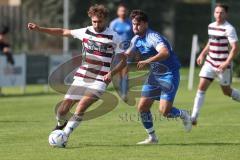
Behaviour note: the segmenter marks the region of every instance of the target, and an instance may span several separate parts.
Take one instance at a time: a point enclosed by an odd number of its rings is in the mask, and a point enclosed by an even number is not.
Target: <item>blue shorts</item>
[[[180,77],[179,71],[175,71],[175,72],[162,75],[158,75],[151,73],[150,74],[146,80],[142,88],[142,96],[144,97],[148,97],[152,99],[157,100],[163,99],[168,101],[173,102],[179,85]]]

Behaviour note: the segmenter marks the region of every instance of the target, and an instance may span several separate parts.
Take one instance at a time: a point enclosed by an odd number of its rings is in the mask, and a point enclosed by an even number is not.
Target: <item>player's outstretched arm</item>
[[[104,76],[104,81],[108,83],[111,81],[111,77],[113,76],[123,69],[127,64],[126,58],[127,59],[125,54],[119,54],[120,61],[109,73]]]
[[[68,37],[71,36],[71,31],[69,29],[55,28],[48,28],[42,27],[34,23],[28,23],[28,29],[33,31],[45,33],[56,36],[64,36]]]
[[[156,54],[156,55],[149,58],[145,60],[141,61],[138,62],[137,67],[139,69],[145,68],[144,67],[152,62],[154,62],[164,60],[168,58],[169,56],[169,52],[167,48],[166,47],[162,47],[162,46],[158,48],[157,47],[158,54]]]
[[[202,65],[207,54],[209,49],[209,42],[208,42],[200,54],[197,59],[197,63],[198,65]]]

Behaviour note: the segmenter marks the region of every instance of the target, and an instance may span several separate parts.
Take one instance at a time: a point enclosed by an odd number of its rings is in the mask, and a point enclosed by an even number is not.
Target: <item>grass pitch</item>
[[[226,97],[222,94],[218,84],[214,82],[207,93],[205,102],[199,120],[198,126],[193,128],[192,132],[188,133],[184,132],[181,120],[177,119],[173,120],[166,119],[158,115],[158,105],[156,102],[152,108],[152,110],[155,115],[154,124],[159,140],[159,145],[142,146],[134,145],[139,141],[143,140],[147,136],[139,120],[134,106],[129,106],[120,100],[118,106],[111,112],[101,117],[89,121],[85,121],[73,132],[65,149],[51,148],[48,143],[48,135],[55,124],[54,111],[54,107],[58,101],[60,101],[63,95],[50,93],[48,94],[37,94],[43,90],[40,86],[28,86],[26,95],[11,95],[19,90],[15,88],[2,89],[5,93],[9,93],[9,95],[0,97],[0,160],[7,160],[71,160],[102,160],[111,159],[115,160],[119,159],[130,160],[144,160],[148,159],[153,160],[165,159],[178,160],[236,160],[240,159],[240,104]],[[180,86],[174,105],[191,111],[196,90],[190,91],[187,90],[187,80],[182,80]],[[240,90],[240,82],[232,84]],[[183,70],[181,75],[187,77],[187,72]],[[195,85],[199,81],[196,77]]]

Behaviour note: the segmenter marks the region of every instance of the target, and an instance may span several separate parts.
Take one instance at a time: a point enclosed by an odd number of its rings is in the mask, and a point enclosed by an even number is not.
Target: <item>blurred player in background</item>
[[[14,65],[14,60],[11,52],[10,45],[7,39],[7,37],[6,37],[9,31],[9,28],[6,26],[2,26],[0,30],[0,55],[5,55],[7,59],[7,62],[12,65]]]
[[[177,58],[170,44],[167,39],[158,33],[152,30],[148,26],[148,17],[143,11],[139,10],[133,10],[130,16],[132,20],[134,36],[131,43],[131,47],[126,51],[126,54],[129,55],[136,52],[136,51],[140,52],[142,60],[138,62],[137,67],[139,69],[145,68],[146,66],[150,66],[149,75],[146,80],[142,88],[142,94],[137,108],[141,118],[142,123],[147,132],[149,137],[143,141],[142,141],[137,144],[153,144],[158,143],[158,139],[155,133],[152,116],[150,109],[155,99],[161,103],[159,107],[160,111],[165,117],[172,118],[180,117],[183,121],[184,126],[186,131],[190,131],[192,126],[191,121],[190,115],[184,110],[179,109],[173,106],[174,99],[179,86],[180,74],[179,76],[180,63]]]
[[[127,49],[133,36],[132,28],[132,24],[130,19],[128,17],[128,10],[126,5],[124,4],[120,4],[117,9],[117,15],[118,17],[113,20],[110,24],[110,28],[116,32],[119,36],[122,42],[124,42],[125,43],[121,43],[126,45],[125,49]],[[124,101],[127,101],[128,83],[128,66],[126,66],[119,74],[119,85],[121,97]],[[120,60],[116,58],[114,61],[114,63],[118,63],[119,61]],[[130,63],[131,62],[131,58],[128,58],[128,62]]]
[[[191,117],[193,125],[197,125],[197,119],[201,108],[204,102],[205,97],[205,93],[213,80],[217,77],[219,79],[219,83],[224,94],[225,95],[230,97],[234,100],[240,102],[240,91],[231,87],[232,75],[232,61],[234,57],[238,52],[238,38],[234,27],[226,20],[228,11],[228,6],[224,4],[218,3],[216,5],[214,13],[215,21],[208,26],[208,31],[209,39],[207,44],[200,54],[197,60],[197,65],[202,65],[205,58],[205,62],[199,74],[200,78],[200,81],[198,86],[198,90],[195,97],[193,109]],[[230,45],[230,50],[228,49]]]
[[[76,72],[74,77],[74,81],[66,94],[64,100],[61,105],[58,111],[57,117],[58,123],[55,129],[63,129],[68,137],[78,125],[79,125],[83,118],[84,114],[88,107],[98,100],[105,90],[112,77],[126,65],[126,58],[123,53],[123,50],[117,47],[120,42],[116,33],[107,27],[108,10],[102,5],[94,5],[89,8],[88,15],[91,18],[92,26],[84,28],[73,30],[57,28],[47,28],[41,27],[33,23],[29,23],[28,26],[29,29],[34,31],[41,32],[53,35],[60,36],[74,37],[82,41],[83,45],[83,53],[82,53],[85,57],[83,63],[80,67]],[[68,112],[73,104],[79,100],[74,114],[69,121],[65,117]],[[119,64],[117,66],[110,70],[112,59],[117,53],[120,58]]]

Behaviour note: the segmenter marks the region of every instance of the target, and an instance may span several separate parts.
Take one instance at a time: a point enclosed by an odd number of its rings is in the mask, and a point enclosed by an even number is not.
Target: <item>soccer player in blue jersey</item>
[[[132,43],[130,47],[126,52],[128,56],[136,51],[140,52],[142,60],[138,62],[137,67],[138,69],[142,69],[148,65],[150,65],[149,75],[146,80],[142,88],[142,94],[137,108],[141,118],[142,123],[147,132],[149,136],[147,139],[136,144],[154,144],[158,143],[158,139],[155,133],[152,116],[150,109],[155,99],[161,103],[159,107],[160,111],[165,117],[172,118],[180,117],[182,120],[186,131],[189,132],[192,126],[191,121],[190,115],[184,110],[179,109],[173,106],[173,102],[178,88],[180,77],[179,72],[180,64],[172,48],[167,39],[158,33],[152,30],[148,26],[148,17],[143,11],[139,10],[133,10],[130,16],[132,20],[134,36],[131,42]]]
[[[126,49],[128,48],[128,44],[129,44],[133,36],[132,25],[131,21],[128,17],[128,10],[126,5],[124,4],[120,4],[117,9],[117,16],[119,16],[112,21],[111,22],[109,28],[110,28],[116,32],[118,34],[121,41],[121,42],[125,42],[122,44],[126,44]],[[127,101],[128,83],[128,67],[127,64],[121,72],[119,72],[119,85],[121,97],[124,101]],[[119,62],[119,58],[116,57],[114,64]],[[128,58],[128,62],[130,63],[131,62],[131,58]]]

